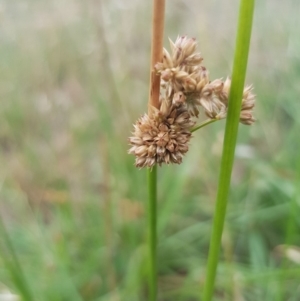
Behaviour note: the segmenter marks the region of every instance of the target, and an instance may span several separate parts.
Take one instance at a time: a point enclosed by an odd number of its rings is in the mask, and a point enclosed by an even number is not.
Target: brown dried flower
[[[152,107],[150,114],[146,114],[139,119],[134,126],[133,136],[129,138],[131,146],[129,153],[135,155],[136,159],[135,163],[137,167],[151,167],[157,164],[168,163],[181,163],[183,155],[188,151],[188,143],[191,137],[190,129],[196,123],[190,119],[198,116],[201,108],[210,119],[221,119],[226,118],[227,114],[229,93],[231,84],[231,80],[227,78],[224,83],[221,78],[210,82],[208,70],[201,64],[203,59],[200,53],[195,53],[197,45],[195,39],[182,36],[177,38],[174,43],[170,40],[171,53],[163,48],[163,60],[155,65],[156,73],[161,76],[161,87],[164,91],[165,96],[161,100],[159,109]],[[255,104],[255,96],[252,92],[252,86],[247,86],[244,90],[240,118],[240,122],[247,125],[251,125],[255,120],[252,115],[252,110]]]
[[[252,92],[252,86],[246,86],[243,92],[243,96],[241,108],[240,118],[240,122],[246,125],[250,125],[254,123],[256,121],[255,120],[252,114],[254,106],[255,106],[255,96]],[[219,99],[226,107],[226,112],[223,118],[225,118],[227,114],[227,110],[229,93],[231,84],[231,81],[228,77],[224,83],[223,82],[222,89],[216,90],[214,91],[216,95]]]
[[[200,64],[203,59],[200,53],[194,53],[197,45],[195,39],[184,37],[178,37],[174,44],[170,39],[171,53],[170,53],[165,49],[163,49],[163,61],[155,65],[156,72],[161,75],[161,79],[166,83],[170,84],[175,92],[179,91],[192,92],[196,90],[198,81],[201,77],[201,70]]]
[[[186,108],[186,105],[181,103],[172,103],[168,104],[168,100],[163,99],[160,110],[153,107],[150,115],[146,114],[139,119],[134,126],[133,136],[129,138],[130,143],[132,146],[129,151],[130,154],[134,154],[136,156],[135,165],[138,167],[151,167],[157,164],[161,165],[163,163],[172,163],[181,164],[183,155],[188,151],[188,143],[191,137],[190,129],[195,123],[190,119],[190,115]]]
[[[252,90],[252,86],[249,86],[245,88],[243,94],[243,98],[241,108],[240,118],[240,122],[246,125],[250,125],[254,123],[255,121],[255,119],[252,114],[254,106],[255,106],[255,95],[251,92]]]

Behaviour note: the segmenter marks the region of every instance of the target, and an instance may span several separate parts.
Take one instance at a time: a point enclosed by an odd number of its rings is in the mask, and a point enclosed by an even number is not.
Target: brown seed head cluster
[[[172,163],[181,164],[183,155],[188,151],[188,145],[191,135],[190,129],[195,123],[190,119],[190,115],[184,103],[168,103],[168,100],[162,98],[162,103],[159,109],[152,107],[150,117],[147,113],[139,119],[134,126],[135,129],[134,136],[130,137],[129,140],[132,146],[128,153],[136,155],[136,161],[135,163],[137,167],[151,167],[157,164],[161,165],[163,163]],[[181,98],[177,94],[175,98]]]
[[[195,39],[183,36],[177,38],[174,44],[170,39],[170,53],[165,49],[163,49],[163,60],[155,65],[156,73],[161,76],[161,89],[165,95],[160,100],[160,109],[152,107],[149,114],[146,114],[139,119],[134,126],[133,136],[129,138],[131,146],[129,153],[136,156],[135,166],[140,167],[151,167],[156,164],[169,163],[181,164],[183,155],[188,151],[188,143],[191,137],[191,128],[195,123],[191,118],[198,118],[201,108],[210,119],[222,119],[227,117],[228,99],[231,84],[231,80],[228,78],[224,81],[218,79],[211,81],[209,79],[209,71],[201,64],[203,59],[200,53],[195,53],[197,45]],[[247,86],[244,90],[240,118],[240,122],[247,125],[251,125],[255,120],[252,115],[252,110],[255,103],[255,96],[252,92],[252,86]]]

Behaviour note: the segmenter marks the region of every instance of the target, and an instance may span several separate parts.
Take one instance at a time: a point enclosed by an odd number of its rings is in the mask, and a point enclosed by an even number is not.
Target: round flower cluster
[[[186,101],[189,110],[192,115],[198,117],[201,106],[206,114],[210,119],[224,119],[227,115],[228,99],[231,81],[228,77],[224,82],[220,79],[209,81],[209,73],[205,67],[201,64],[203,60],[200,53],[194,53],[197,45],[195,39],[184,36],[178,37],[174,44],[170,39],[171,53],[163,48],[163,58],[162,62],[156,64],[155,68],[158,74],[161,75],[162,84],[167,90],[176,92],[181,91],[186,97]],[[243,102],[240,121],[245,124],[251,124],[255,121],[252,115],[252,111],[255,101],[255,96],[251,93],[252,88],[249,86],[244,89],[243,98]]]
[[[146,114],[139,119],[134,126],[135,129],[134,136],[130,137],[129,140],[132,146],[128,153],[134,154],[136,157],[136,167],[153,167],[156,163],[160,165],[163,163],[172,163],[181,164],[183,155],[188,151],[188,145],[191,135],[190,129],[196,123],[191,120],[191,117],[184,103],[177,102],[175,101],[169,104],[167,99],[163,99],[160,108],[161,109],[151,108],[151,115]],[[173,97],[178,99],[178,94]]]
[[[209,118],[217,120],[227,117],[228,100],[231,83],[231,81],[228,77],[223,83],[222,79],[217,79],[213,81],[209,81],[209,73],[205,67],[201,64],[203,60],[200,53],[195,53],[197,45],[195,39],[184,36],[177,38],[174,44],[170,39],[171,54],[163,48],[163,60],[155,65],[155,71],[161,78],[161,88],[165,94],[160,100],[160,108],[151,107],[149,113],[140,117],[134,126],[133,136],[128,139],[131,145],[129,153],[134,154],[136,158],[135,165],[138,167],[151,167],[156,164],[169,163],[181,164],[183,155],[188,151],[188,144],[191,137],[191,130],[195,123],[191,118],[193,117],[198,118],[201,108]],[[252,110],[255,103],[255,97],[252,93],[252,87],[248,86],[244,89],[240,117],[240,122],[250,126],[255,120],[252,115]]]

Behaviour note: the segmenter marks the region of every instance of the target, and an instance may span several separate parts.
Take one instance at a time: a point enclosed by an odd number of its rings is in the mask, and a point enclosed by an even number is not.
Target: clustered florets
[[[190,115],[184,103],[170,102],[166,99],[163,99],[159,110],[153,107],[152,106],[150,115],[146,114],[140,118],[134,126],[135,129],[134,136],[129,138],[132,148],[128,151],[136,156],[136,161],[135,163],[137,167],[153,167],[156,163],[160,165],[163,163],[174,163],[181,164],[183,155],[188,151],[188,145],[191,135],[190,129],[195,123],[190,119]],[[176,94],[173,98],[180,98],[180,95]]]
[[[222,119],[227,116],[228,98],[231,84],[231,80],[228,78],[223,82],[220,78],[210,82],[207,69],[201,64],[203,60],[200,53],[194,53],[197,45],[195,39],[184,36],[178,37],[174,44],[170,39],[171,53],[163,48],[163,60],[155,65],[155,70],[157,74],[161,76],[161,88],[164,94],[160,99],[160,105],[159,109],[151,107],[149,114],[146,114],[139,119],[134,126],[133,136],[129,138],[131,146],[129,153],[136,156],[135,166],[140,167],[151,167],[156,164],[169,163],[181,164],[183,155],[188,151],[188,143],[191,137],[191,129],[195,123],[191,118],[198,117],[201,107],[210,119]],[[244,89],[240,117],[240,122],[247,125],[251,125],[255,120],[252,115],[252,110],[255,103],[255,97],[252,93],[252,87],[248,86]]]

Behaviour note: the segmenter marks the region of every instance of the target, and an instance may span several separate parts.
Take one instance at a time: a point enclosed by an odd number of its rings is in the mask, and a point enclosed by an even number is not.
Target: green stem
[[[211,301],[213,294],[217,267],[221,243],[222,234],[226,211],[228,194],[229,193],[230,181],[234,158],[235,147],[237,138],[239,118],[244,84],[249,50],[254,6],[254,0],[241,0],[239,18],[238,31],[237,35],[231,88],[229,98],[229,104],[225,132],[222,157],[219,178],[219,185],[217,195],[215,212],[208,259],[206,278],[206,282],[204,288],[202,301]]]
[[[156,222],[157,214],[156,216],[157,210],[156,206],[157,200],[157,168],[155,165],[152,169],[148,169],[147,174],[148,172],[148,249],[149,255],[148,260],[149,260],[148,264],[149,272],[148,276],[149,294],[149,301],[156,301],[157,289],[157,276],[156,253],[156,242],[157,238],[156,229]]]
[[[221,119],[209,119],[200,124],[190,130],[192,132],[194,132],[207,125],[215,122]]]

